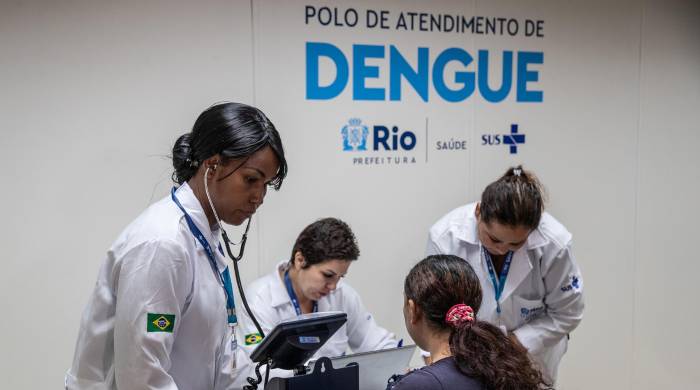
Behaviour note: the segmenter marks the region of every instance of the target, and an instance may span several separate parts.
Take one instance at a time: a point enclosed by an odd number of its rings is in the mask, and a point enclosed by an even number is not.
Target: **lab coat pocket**
[[[542,300],[534,300],[522,298],[523,297],[514,296],[513,299],[514,311],[517,316],[519,325],[522,325],[529,322],[534,319],[544,314],[545,314],[545,306]]]

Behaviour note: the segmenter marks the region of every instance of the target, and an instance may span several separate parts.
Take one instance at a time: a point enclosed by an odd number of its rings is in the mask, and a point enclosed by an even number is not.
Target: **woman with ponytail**
[[[542,371],[545,381],[553,384],[556,380],[558,365],[567,348],[568,337],[581,321],[584,308],[582,277],[572,255],[572,236],[565,227],[545,211],[543,190],[535,175],[519,166],[508,169],[503,176],[486,187],[479,202],[471,203],[453,210],[438,221],[430,230],[426,254],[444,254],[455,255],[464,260],[476,271],[484,296],[477,315],[481,320],[490,323],[521,345],[530,353],[532,359]]]
[[[476,314],[480,309],[482,294],[479,279],[470,265],[459,257],[448,255],[434,255],[426,258],[411,269],[404,282],[404,316],[407,330],[418,346],[430,353],[432,364],[410,373],[397,382],[393,390],[535,390],[547,388],[541,374],[530,360],[527,351],[519,344],[504,334],[499,328],[480,320]]]
[[[169,194],[149,207],[123,231],[108,251],[98,276],[96,285],[83,314],[72,366],[65,378],[66,389],[169,389],[205,390],[238,388],[248,372],[249,360],[237,344],[237,317],[230,270],[219,240],[220,233],[228,249],[229,244],[220,224],[240,225],[250,218],[262,204],[268,187],[279,189],[288,170],[279,134],[267,117],[257,108],[237,103],[222,103],[210,107],[199,115],[191,131],[179,137],[173,148],[173,180],[176,185]]]

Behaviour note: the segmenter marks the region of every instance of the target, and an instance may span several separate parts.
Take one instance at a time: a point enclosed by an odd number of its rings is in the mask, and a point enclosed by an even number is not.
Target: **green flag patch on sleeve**
[[[147,332],[163,332],[172,333],[174,328],[175,320],[175,314],[170,314],[148,313],[147,316],[147,326],[146,328]]]
[[[245,335],[245,345],[252,345],[259,344],[263,339],[260,333],[251,333],[253,334],[249,334]]]

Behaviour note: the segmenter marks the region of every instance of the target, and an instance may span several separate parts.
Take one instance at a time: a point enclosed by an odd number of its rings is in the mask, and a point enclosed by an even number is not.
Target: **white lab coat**
[[[347,321],[324,345],[312,358],[342,356],[350,349],[355,353],[371,351],[388,348],[397,347],[397,341],[394,335],[377,324],[372,315],[365,308],[357,292],[347,283],[340,281],[335,290],[318,301],[318,312],[333,311],[339,311],[347,313]],[[271,273],[252,282],[245,290],[251,309],[266,335],[279,323],[297,315],[287,291],[283,280],[280,276],[278,271],[286,266],[289,261],[281,261]],[[250,334],[258,333],[255,326],[243,310],[239,310],[240,327],[244,337]],[[246,353],[251,354],[259,344],[246,345],[245,341],[240,341]],[[271,377],[278,376],[282,377],[291,375],[291,371],[272,370]]]
[[[237,370],[246,369],[250,363],[244,352],[232,352],[232,335],[227,322],[226,295],[202,247],[189,230],[182,212],[169,195],[148,208],[124,230],[109,250],[99,273],[95,288],[82,317],[73,363],[65,378],[66,389],[117,389],[121,390],[138,389],[224,389],[239,388],[244,378],[236,378]],[[211,230],[201,206],[188,185],[184,183],[176,192],[178,199],[214,249],[218,246],[217,232]],[[147,332],[147,313],[169,314],[176,315],[172,332]],[[226,266],[226,260],[216,250],[218,271],[222,272]],[[233,358],[237,358],[237,369],[232,368]]]
[[[567,348],[567,335],[574,330],[581,320],[584,308],[583,283],[579,269],[574,260],[571,251],[572,236],[562,225],[546,212],[542,215],[539,227],[530,234],[525,244],[514,253],[511,266],[501,298],[501,315],[496,312],[495,290],[491,280],[478,237],[475,212],[476,202],[453,210],[434,224],[430,230],[426,251],[427,255],[436,254],[452,254],[467,260],[479,277],[483,293],[483,300],[476,318],[489,322],[515,334],[520,342],[527,348],[534,360],[542,369],[545,379],[551,382],[556,381],[558,365]]]

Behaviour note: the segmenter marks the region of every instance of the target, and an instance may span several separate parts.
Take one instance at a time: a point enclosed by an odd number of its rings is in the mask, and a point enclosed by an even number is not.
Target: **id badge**
[[[232,369],[236,369],[237,364],[236,359],[237,361],[237,357],[238,345],[236,336],[235,325],[230,325],[229,327],[231,331],[231,339],[232,361]]]

